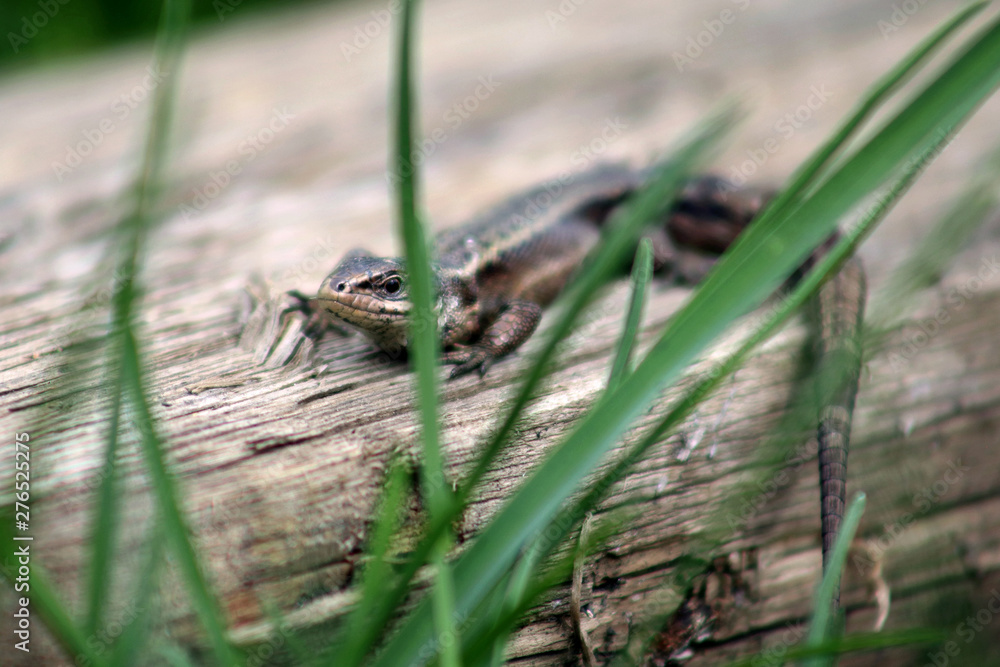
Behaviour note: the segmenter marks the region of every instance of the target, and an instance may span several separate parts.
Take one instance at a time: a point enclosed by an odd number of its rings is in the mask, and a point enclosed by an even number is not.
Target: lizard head
[[[344,258],[324,280],[318,291],[317,300],[323,312],[361,331],[386,351],[392,353],[406,346],[407,319],[411,308],[408,279],[405,269],[404,261],[400,258],[384,258],[368,256],[349,256]]]

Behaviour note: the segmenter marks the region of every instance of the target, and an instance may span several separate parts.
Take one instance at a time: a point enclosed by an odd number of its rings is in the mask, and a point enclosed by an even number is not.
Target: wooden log
[[[150,397],[203,566],[240,644],[269,640],[266,610],[279,609],[292,627],[325,630],[344,613],[387,462],[398,452],[415,457],[416,425],[407,370],[354,337],[331,337],[315,350],[302,342],[296,319],[279,315],[286,289],[313,290],[342,252],[361,245],[381,254],[395,250],[385,169],[388,72],[395,20],[380,26],[385,6],[351,4],[269,16],[225,15],[221,28],[195,34],[183,75],[169,187],[144,263],[140,329]],[[640,1],[542,6],[526,1],[473,5],[445,0],[424,7],[421,64],[425,201],[435,229],[447,227],[518,189],[608,158],[646,163],[730,91],[748,89],[757,106],[738,137],[713,166],[724,177],[779,183],[835,125],[865,88],[945,16],[931,6],[895,21],[892,6],[726,3],[654,8]],[[115,239],[109,232],[125,210],[157,73],[148,69],[148,44],[0,81],[0,104],[20,110],[0,126],[3,248],[10,261],[0,262],[0,423],[8,443],[21,430],[32,436],[33,554],[75,613],[83,614],[93,505],[101,481],[110,396],[103,348]],[[816,463],[806,455],[774,468],[761,453],[797,390],[806,333],[799,323],[776,337],[616,488],[601,514],[625,517],[624,529],[586,563],[582,589],[583,625],[600,661],[638,638],[644,621],[702,593],[722,612],[698,644],[691,664],[706,665],[799,641],[820,569]],[[986,608],[1000,581],[1000,450],[996,447],[1000,382],[994,339],[1000,302],[994,221],[881,349],[871,349],[858,403],[849,490],[865,490],[870,501],[844,595],[850,631],[872,627],[877,611],[866,588],[876,567],[893,596],[886,628],[943,627],[968,665],[997,647],[987,622],[965,643],[966,617]],[[568,343],[507,452],[462,520],[460,539],[469,539],[574,424],[600,393],[623,312],[624,283],[604,295]],[[997,101],[990,101],[862,251],[876,292],[998,135]],[[91,641],[101,649],[135,615],[128,602],[145,573],[147,536],[157,521],[136,433],[127,415],[116,472],[122,480],[121,539],[114,567],[113,608]],[[464,377],[443,387],[442,411],[448,475],[457,480],[494,428],[537,341],[495,367],[486,378]],[[508,648],[511,665],[555,665],[577,660],[566,587],[532,612]],[[184,644],[196,634],[187,596],[169,571],[159,599],[159,622]],[[653,289],[641,341],[648,346],[689,291],[661,285]],[[15,664],[73,664],[51,642],[35,616],[31,656],[12,655]],[[860,653],[843,664],[924,664],[936,649]],[[692,568],[684,558],[707,544],[716,560]],[[653,664],[666,656],[667,635],[644,653]],[[642,420],[647,426],[670,406],[672,390]],[[13,445],[0,451],[0,471],[13,470]],[[3,612],[2,635],[12,637],[11,614]],[[694,366],[682,387],[707,366]],[[16,604],[4,587],[3,608]]]

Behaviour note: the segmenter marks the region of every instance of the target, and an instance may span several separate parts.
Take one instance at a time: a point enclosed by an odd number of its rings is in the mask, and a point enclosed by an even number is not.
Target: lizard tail
[[[853,257],[821,287],[817,299],[819,328],[818,344],[818,403],[820,410],[818,432],[819,452],[818,456],[821,491],[822,553],[824,573],[828,569],[833,548],[845,511],[847,457],[852,418],[862,361],[860,334],[867,289],[863,268],[857,258]],[[832,600],[834,608],[839,607],[839,585]]]
[[[853,256],[822,286],[813,302],[817,312],[817,404],[820,408],[818,427],[823,566],[826,573],[845,511],[847,457],[852,418],[861,366],[860,332],[867,291],[864,271],[859,260]],[[658,253],[659,260],[684,281],[696,283],[706,274],[717,256],[727,248],[774,195],[773,190],[738,188],[718,177],[705,176],[692,179],[686,186],[670,213],[666,227],[670,240],[667,252]],[[787,285],[794,285],[840,237],[835,233],[787,280]],[[834,608],[839,607],[839,586],[832,599]],[[672,246],[688,251],[672,256],[669,250]],[[654,236],[654,257],[657,245]]]

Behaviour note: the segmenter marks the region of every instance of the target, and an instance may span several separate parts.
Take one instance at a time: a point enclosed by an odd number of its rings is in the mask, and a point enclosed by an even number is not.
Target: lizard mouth
[[[407,316],[410,304],[398,302],[388,302],[369,294],[342,291],[338,292],[324,285],[317,296],[317,301],[322,311],[352,327],[369,338],[382,349],[394,355],[407,345]]]
[[[377,329],[405,322],[409,309],[408,304],[389,302],[371,295],[362,293],[338,292],[324,286],[317,296],[317,300],[324,311],[351,324],[371,329]]]

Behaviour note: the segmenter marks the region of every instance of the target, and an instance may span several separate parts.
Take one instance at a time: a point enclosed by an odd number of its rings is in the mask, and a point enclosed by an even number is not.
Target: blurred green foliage
[[[161,3],[130,0],[3,0],[0,4],[0,23],[4,43],[0,47],[0,67],[6,70],[67,58],[138,38],[152,38],[161,12]],[[194,0],[192,8],[192,22],[205,27],[216,24],[235,16],[290,5],[279,0]],[[294,0],[295,4],[303,4],[308,0]]]

